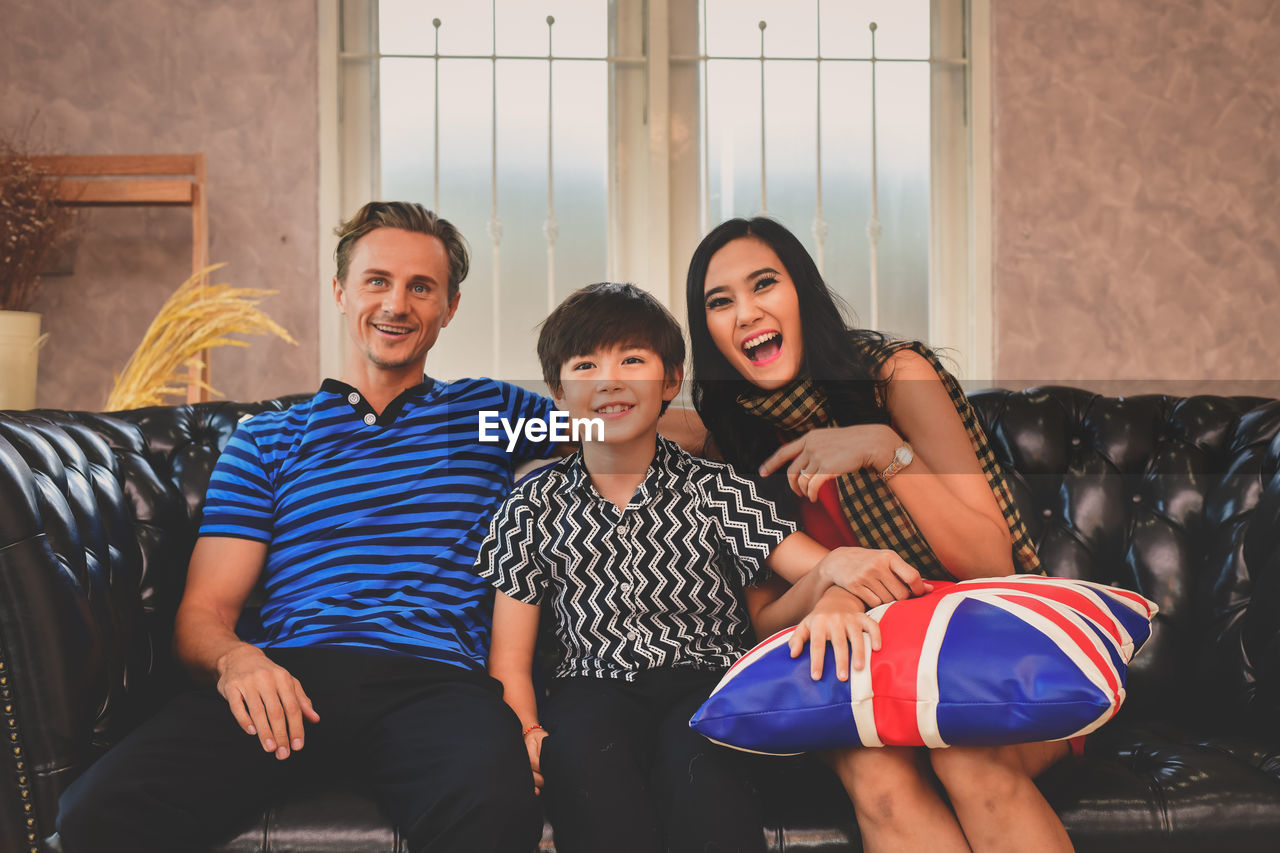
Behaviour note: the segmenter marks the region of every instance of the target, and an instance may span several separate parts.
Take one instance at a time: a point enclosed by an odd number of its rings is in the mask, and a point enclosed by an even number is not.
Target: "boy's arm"
[[[492,638],[489,665],[489,673],[503,685],[505,700],[519,718],[534,777],[535,791],[540,791],[543,785],[543,778],[540,772],[540,752],[542,739],[547,735],[538,723],[537,702],[532,680],[533,657],[539,624],[540,606],[523,602],[498,591],[495,595]]]
[[[819,546],[820,554],[817,560],[809,561],[807,570],[798,576],[796,582],[790,584],[774,564],[780,554],[785,562],[789,552],[795,553],[788,548],[789,543],[799,550],[802,546],[792,541],[799,533],[783,541],[766,562],[775,572],[768,579],[744,589],[748,611],[757,634],[761,638],[767,637],[783,629],[797,624],[809,613],[832,584],[827,574],[816,565],[828,552]]]
[[[878,650],[880,646],[879,625],[865,615],[866,607],[860,599],[838,586],[822,586],[814,581],[819,572],[815,571],[790,588],[785,581],[775,575],[757,585],[744,588],[747,607],[758,636],[764,638],[793,625],[798,626],[789,642],[792,658],[799,657],[807,641],[810,648],[811,676],[816,681],[822,675],[826,644],[830,643],[835,654],[837,679],[844,681],[849,678],[849,667],[859,671],[865,663],[865,650],[860,637],[865,632],[871,636],[871,649]]]

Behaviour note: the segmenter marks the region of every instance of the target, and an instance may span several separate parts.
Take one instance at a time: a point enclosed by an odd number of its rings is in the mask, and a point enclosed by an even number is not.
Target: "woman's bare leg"
[[[975,853],[994,853],[1032,851],[1047,853],[1067,853],[1074,849],[1061,822],[1033,782],[1035,777],[1068,753],[1066,742],[1050,742],[997,747],[955,747],[931,750],[929,756],[932,767],[946,790],[965,836]]]
[[[898,747],[855,748],[824,753],[823,758],[836,772],[853,804],[866,853],[909,853],[914,850],[935,853],[967,853],[970,849],[955,817],[934,788],[927,759],[922,750]]]

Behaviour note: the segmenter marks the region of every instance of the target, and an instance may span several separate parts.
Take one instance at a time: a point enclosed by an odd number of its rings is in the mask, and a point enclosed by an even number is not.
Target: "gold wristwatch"
[[[911,464],[914,460],[914,452],[908,443],[904,442],[895,451],[891,462],[880,474],[881,480],[887,480],[892,477]]]

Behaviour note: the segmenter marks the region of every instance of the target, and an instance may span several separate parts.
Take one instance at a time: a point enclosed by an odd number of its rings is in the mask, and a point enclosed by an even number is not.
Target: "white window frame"
[[[931,0],[933,53],[953,61],[934,64],[931,76],[931,172],[929,294],[929,344],[947,348],[961,378],[979,384],[992,382],[994,362],[992,267],[990,0]],[[683,320],[685,266],[703,232],[703,185],[698,155],[674,161],[667,129],[675,112],[698,127],[698,84],[672,89],[673,53],[670,37],[672,14],[680,15],[696,29],[699,0],[613,0],[610,55],[646,55],[643,71],[624,63],[611,66],[609,252],[610,278],[645,283]],[[371,3],[369,19],[348,22],[342,34],[341,0],[317,0],[319,27],[319,231],[320,237],[319,366],[322,376],[340,376],[345,360],[346,334],[332,297],[333,225],[378,194],[377,79],[371,64],[364,74],[340,74],[340,43],[363,45],[364,52],[376,54],[376,3]],[[949,69],[958,63],[968,70],[959,76]]]

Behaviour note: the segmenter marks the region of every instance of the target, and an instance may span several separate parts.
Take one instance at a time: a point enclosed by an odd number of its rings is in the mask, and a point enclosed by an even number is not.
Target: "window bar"
[[[871,82],[871,213],[867,228],[867,234],[869,242],[870,281],[870,328],[879,329],[878,304],[878,244],[881,234],[881,225],[878,214],[877,136],[876,54],[875,39],[877,24],[873,21],[869,26],[871,37],[871,54],[870,58]]]
[[[491,3],[492,16],[491,91],[491,216],[487,228],[492,244],[491,315],[492,323],[491,346],[492,369],[495,376],[501,376],[500,363],[501,348],[500,315],[500,257],[502,234],[502,224],[498,215],[497,144],[497,81],[496,0]]]
[[[761,130],[760,134],[761,164],[760,215],[767,215],[767,201],[766,180],[767,176],[766,159],[766,143],[765,128],[766,124],[765,101],[765,32],[767,25],[766,21],[760,20],[758,24],[760,31],[760,97],[761,115],[760,122]]]
[[[702,234],[707,234],[710,229],[710,185],[709,172],[711,164],[709,154],[709,132],[710,128],[709,113],[710,102],[708,92],[709,85],[708,81],[710,66],[707,58],[708,50],[707,32],[708,26],[706,0],[701,0],[700,7],[701,63],[701,85],[702,93],[701,126],[700,130],[702,143]]]
[[[440,116],[440,85],[439,81],[440,69],[439,33],[442,22],[440,18],[433,18],[432,23],[434,30],[433,72],[434,86],[433,149],[433,205],[432,210],[438,214],[440,210],[439,188],[440,178],[440,151],[439,138]]]
[[[555,245],[559,230],[554,207],[553,140],[553,28],[555,21],[554,16],[546,16],[548,40],[547,66],[548,70],[548,124],[547,147],[547,217],[542,228],[547,242],[547,309],[549,314],[556,307],[555,290]]]
[[[816,257],[816,265],[820,275],[824,275],[824,251],[828,228],[823,212],[822,179],[822,74],[821,25],[820,17],[821,1],[816,3],[817,53],[815,59],[816,81],[816,207],[812,230],[815,239]]]

